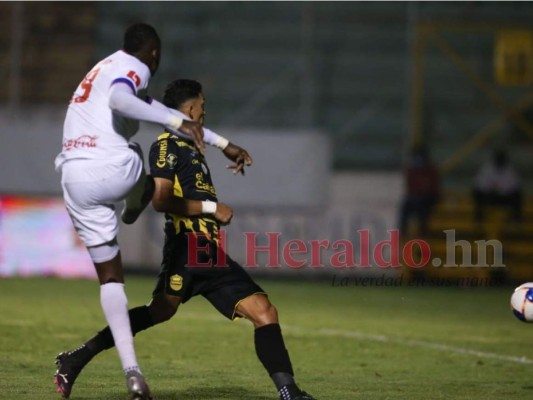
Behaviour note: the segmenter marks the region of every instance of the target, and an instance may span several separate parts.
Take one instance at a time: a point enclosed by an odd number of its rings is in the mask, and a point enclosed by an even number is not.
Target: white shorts
[[[118,221],[114,205],[124,199],[140,178],[143,171],[143,161],[140,155],[130,149],[124,156],[103,160],[87,160],[79,159],[66,161],[62,166],[62,176],[61,181],[66,208],[81,239],[87,247],[97,246],[111,241],[116,238],[118,231]]]

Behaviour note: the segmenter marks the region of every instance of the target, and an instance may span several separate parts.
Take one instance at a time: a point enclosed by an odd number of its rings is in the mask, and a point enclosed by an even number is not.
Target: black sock
[[[267,325],[260,327],[255,330],[255,347],[257,355],[266,370],[273,380],[278,390],[282,387],[295,382],[292,375],[294,375],[289,355],[286,349],[282,335],[280,325],[276,323]]]
[[[79,347],[73,350],[68,352],[68,355],[75,355],[75,358],[70,359],[69,363],[71,367],[79,367],[83,368],[83,366],[87,364],[96,354],[91,351],[85,344],[84,344]]]
[[[282,388],[287,386],[292,385],[297,389],[298,389],[295,383],[293,375],[288,373],[283,372],[279,372],[271,375],[271,378],[275,385],[278,391]]]
[[[147,306],[141,306],[129,310],[130,323],[133,336],[140,331],[150,328],[154,325],[151,315]],[[93,354],[93,356],[103,351],[114,347],[115,344],[109,325],[95,336],[86,342],[85,345]]]

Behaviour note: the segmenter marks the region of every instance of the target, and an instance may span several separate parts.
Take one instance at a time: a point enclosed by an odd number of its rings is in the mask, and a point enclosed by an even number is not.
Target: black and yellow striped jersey
[[[170,133],[164,133],[158,137],[157,141],[153,143],[150,149],[149,160],[150,170],[153,177],[168,179],[174,183],[174,195],[180,197],[192,200],[210,201],[217,202],[216,191],[212,182],[210,172],[204,157],[192,143]],[[188,217],[172,214],[166,214],[166,219],[172,221],[177,234],[191,232],[202,233],[212,240],[218,241],[219,224],[209,215],[205,215],[194,217]]]

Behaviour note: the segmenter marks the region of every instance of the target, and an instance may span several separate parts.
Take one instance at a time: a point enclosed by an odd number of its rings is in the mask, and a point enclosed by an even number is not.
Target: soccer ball
[[[525,283],[516,288],[514,292],[511,297],[511,304],[512,310],[515,316],[519,319],[524,322],[533,322],[533,282],[528,282],[530,283]]]

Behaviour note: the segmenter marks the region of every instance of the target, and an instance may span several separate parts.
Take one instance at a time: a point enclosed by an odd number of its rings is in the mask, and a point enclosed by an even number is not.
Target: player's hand
[[[191,137],[195,145],[200,151],[202,154],[205,153],[205,144],[203,140],[203,132],[201,124],[191,121],[183,120],[182,124],[179,129],[179,131]]]
[[[240,173],[245,176],[244,166],[250,166],[253,164],[253,160],[249,154],[246,150],[230,142],[227,147],[223,151],[224,155],[230,160],[235,163],[227,166],[228,169],[233,169],[233,175]]]
[[[217,208],[214,217],[221,225],[229,225],[233,216],[233,212],[232,208],[225,204],[221,202],[217,203]]]

